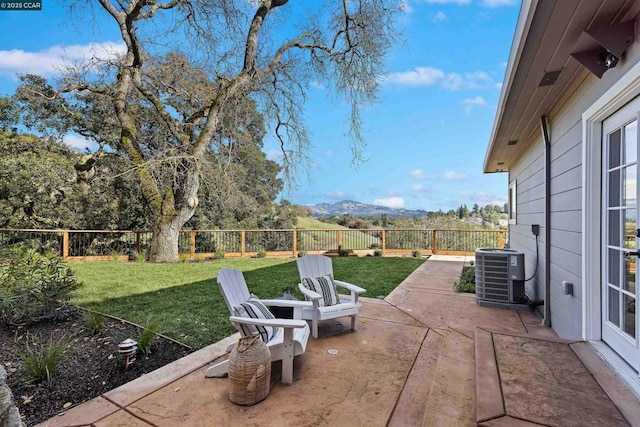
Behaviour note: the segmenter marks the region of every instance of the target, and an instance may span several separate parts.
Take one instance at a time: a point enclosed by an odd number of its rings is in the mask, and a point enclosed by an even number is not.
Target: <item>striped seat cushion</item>
[[[319,301],[319,306],[322,307],[335,305],[340,302],[335,284],[334,284],[332,275],[326,275],[321,277],[311,278],[304,278],[302,282],[303,286],[312,291],[322,295],[322,297]]]
[[[251,298],[232,309],[235,316],[248,318],[261,319],[275,319],[275,317],[262,302],[256,299]],[[278,332],[279,327],[266,326],[256,325],[240,324],[241,332],[243,336],[260,335],[263,342],[267,343]]]

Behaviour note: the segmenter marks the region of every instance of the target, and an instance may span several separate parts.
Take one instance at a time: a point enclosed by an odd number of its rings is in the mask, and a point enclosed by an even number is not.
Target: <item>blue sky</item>
[[[312,141],[310,156],[313,161],[309,178],[302,176],[296,188],[288,189],[282,196],[296,204],[306,205],[347,199],[384,206],[431,210],[452,209],[462,204],[504,204],[507,199],[507,174],[482,174],[482,166],[498,100],[520,4],[519,0],[405,0],[404,12],[399,21],[399,28],[404,34],[401,44],[393,48],[387,63],[388,72],[381,85],[380,102],[364,111],[365,161],[354,166],[349,145],[345,136],[348,107],[328,96],[328,91],[320,86],[310,88],[304,113]],[[0,95],[12,95],[16,85],[15,73],[29,72],[55,78],[58,63],[86,58],[89,52],[97,54],[116,48],[120,41],[115,32],[103,32],[90,25],[70,25],[63,1],[43,0],[43,11],[0,11]],[[265,150],[270,158],[277,158],[279,149],[274,139],[269,137],[265,141]],[[80,137],[69,135],[65,142],[77,147],[85,143]]]

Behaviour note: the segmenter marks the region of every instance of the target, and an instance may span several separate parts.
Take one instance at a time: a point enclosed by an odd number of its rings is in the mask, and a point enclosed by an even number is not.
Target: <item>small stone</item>
[[[174,389],[174,392],[178,392],[180,389],[180,387],[178,387]]]
[[[63,409],[65,409],[71,406],[73,404],[70,402],[68,402],[63,405]]]

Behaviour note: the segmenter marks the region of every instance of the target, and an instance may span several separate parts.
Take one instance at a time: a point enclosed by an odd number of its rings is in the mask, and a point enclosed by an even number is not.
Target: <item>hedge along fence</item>
[[[363,255],[379,250],[388,255],[408,254],[417,250],[427,254],[473,255],[476,248],[484,247],[503,248],[507,237],[507,230],[461,229],[365,229],[305,230],[288,229],[284,230],[182,230],[179,237],[179,252],[182,257],[195,258],[211,257],[223,251],[227,257],[243,257],[254,256],[260,251],[265,251],[267,256],[278,257],[297,256],[299,252],[312,253],[323,253],[340,249],[347,250]],[[0,229],[0,249],[22,246],[58,253],[66,260],[105,260],[117,258],[127,259],[137,253],[148,253],[153,233],[146,231],[108,230],[48,230],[26,229]]]

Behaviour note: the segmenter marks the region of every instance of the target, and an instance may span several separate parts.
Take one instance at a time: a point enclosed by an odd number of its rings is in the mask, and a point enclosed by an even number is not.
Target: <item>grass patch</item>
[[[18,350],[18,355],[24,365],[29,378],[28,382],[35,383],[46,379],[48,384],[50,384],[51,378],[51,373],[61,361],[68,349],[69,345],[65,338],[56,340],[51,336],[47,342],[42,343],[27,333],[24,344],[24,348]]]
[[[95,335],[100,332],[104,325],[105,319],[106,318],[104,314],[98,313],[91,311],[85,311],[83,315],[83,326],[87,331],[93,335]]]
[[[217,260],[212,262],[163,264],[138,263],[84,262],[71,264],[79,280],[84,283],[72,300],[74,304],[122,318],[138,324],[144,324],[150,317],[158,321],[156,331],[196,348],[200,348],[217,341],[235,332],[228,319],[229,313],[216,284],[217,272],[223,268],[235,268],[243,271],[250,291],[262,298],[280,297],[284,286],[297,284],[299,280],[295,259],[254,258]],[[368,291],[364,296],[370,297],[385,296],[424,261],[411,258],[337,258],[333,260],[335,278],[364,287]],[[301,296],[296,289],[297,298]]]

